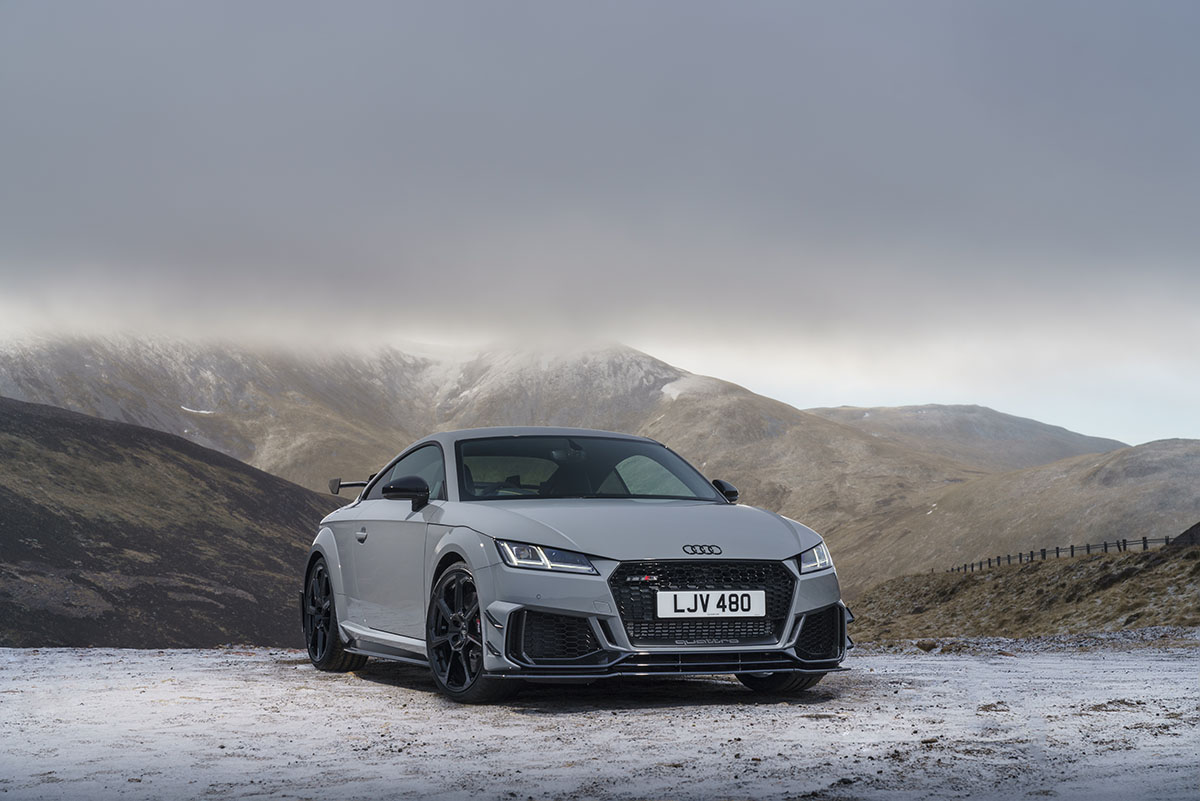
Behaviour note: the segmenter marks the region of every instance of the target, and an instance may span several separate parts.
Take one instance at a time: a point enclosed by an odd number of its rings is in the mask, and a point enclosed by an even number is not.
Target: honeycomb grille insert
[[[690,644],[766,644],[780,641],[790,609],[795,579],[781,562],[717,560],[691,561],[622,562],[608,580],[627,634],[633,645]],[[766,617],[752,618],[661,619],[656,618],[657,592],[664,590],[749,590],[764,589],[766,597]]]
[[[796,647],[796,653],[802,659],[813,661],[836,659],[841,652],[841,609],[835,606],[806,616],[803,623]]]
[[[524,615],[521,631],[521,650],[527,659],[538,664],[547,664],[559,662],[570,662],[582,658],[599,650],[600,646],[587,620],[582,618],[531,611],[526,611]]]

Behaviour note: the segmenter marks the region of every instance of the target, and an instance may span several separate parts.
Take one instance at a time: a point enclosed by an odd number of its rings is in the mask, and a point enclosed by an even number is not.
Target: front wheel
[[[429,661],[434,680],[439,690],[453,700],[463,703],[493,703],[510,697],[518,691],[519,683],[515,680],[498,679],[483,675],[484,649],[480,602],[473,577],[466,565],[458,564],[446,570],[438,579],[432,591],[427,618],[426,637]]]
[[[759,673],[737,674],[738,681],[750,689],[759,693],[782,695],[802,692],[817,684],[826,674],[784,673]]]

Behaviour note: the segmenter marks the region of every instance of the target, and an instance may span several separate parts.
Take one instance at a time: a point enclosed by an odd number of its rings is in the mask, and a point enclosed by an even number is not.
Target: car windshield
[[[704,477],[684,460],[662,445],[648,441],[588,436],[552,436],[532,435],[463,440],[457,443],[460,492],[462,500],[504,500],[524,498],[643,498],[723,501],[722,497]]]

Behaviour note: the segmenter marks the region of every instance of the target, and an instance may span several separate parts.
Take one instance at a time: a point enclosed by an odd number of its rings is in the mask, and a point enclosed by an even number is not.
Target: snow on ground
[[[437,696],[424,669],[374,662],[358,674],[334,675],[313,671],[302,652],[271,650],[0,650],[0,797],[15,799],[157,799],[593,798],[916,799],[922,798],[1195,799],[1200,796],[1200,649],[1155,647],[1010,652],[988,646],[971,653],[874,652],[850,656],[851,671],[829,676],[806,696],[772,701],[751,694],[729,678],[677,680],[619,679],[586,687],[530,687],[509,704],[495,707],[458,706]]]

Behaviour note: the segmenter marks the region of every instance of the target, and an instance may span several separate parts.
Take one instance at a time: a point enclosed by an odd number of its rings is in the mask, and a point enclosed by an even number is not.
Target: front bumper
[[[621,563],[596,561],[599,576],[553,574],[493,565],[475,576],[482,597],[495,599],[484,608],[485,672],[498,677],[588,680],[613,676],[686,675],[776,672],[825,673],[837,670],[850,644],[845,625],[853,618],[840,600],[840,591],[834,570],[801,576],[791,561],[763,562],[773,569],[786,569],[789,585],[783,597],[775,602],[771,626],[754,629],[743,626],[724,629],[724,636],[696,636],[692,627],[677,640],[649,623],[609,579],[622,577]],[[703,566],[728,571],[733,563],[707,559]],[[658,565],[696,566],[699,560],[678,560]]]

